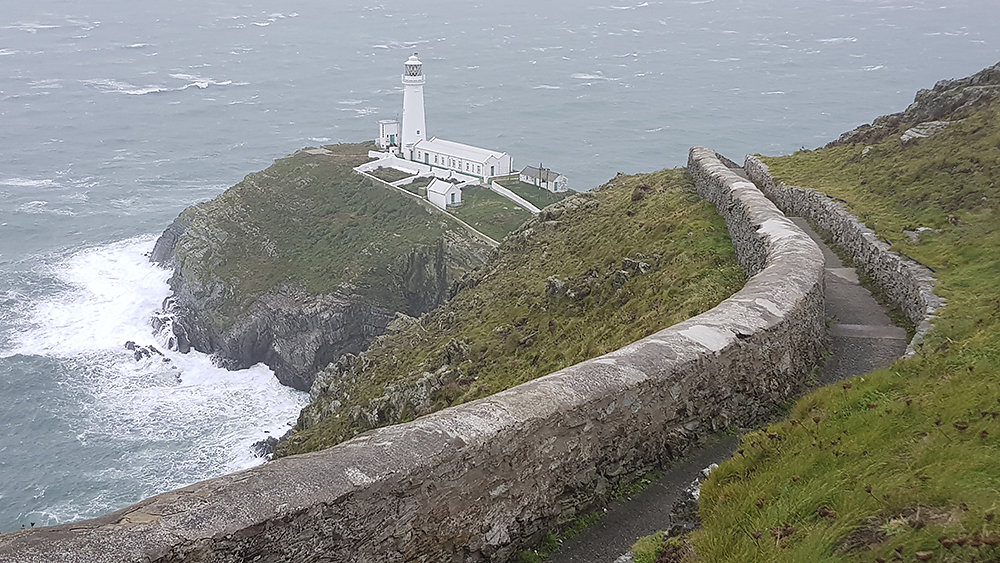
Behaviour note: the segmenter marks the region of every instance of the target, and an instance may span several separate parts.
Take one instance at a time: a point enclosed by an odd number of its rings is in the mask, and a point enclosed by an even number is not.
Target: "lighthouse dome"
[[[422,62],[417,57],[416,52],[408,58],[408,59],[405,63],[405,71],[404,76],[413,77],[422,76]]]

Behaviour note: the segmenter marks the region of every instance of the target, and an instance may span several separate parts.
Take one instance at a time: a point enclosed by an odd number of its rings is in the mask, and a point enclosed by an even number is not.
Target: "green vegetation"
[[[605,516],[605,512],[594,512],[574,519],[563,532],[559,533],[548,532],[540,545],[536,549],[524,550],[518,553],[517,559],[518,563],[540,563],[558,552],[561,548],[562,542],[578,535],[600,522]]]
[[[406,172],[392,168],[384,167],[380,167],[370,172],[370,174],[388,183],[390,183],[407,178],[413,175],[412,173]]]
[[[546,206],[566,198],[575,193],[571,191],[556,193],[551,192],[545,189],[520,181],[519,175],[515,174],[510,176],[496,178],[497,183],[504,187],[509,189],[515,193],[540,209]]]
[[[631,551],[635,554],[634,563],[656,563],[657,559],[664,548],[664,539],[665,534],[661,531],[651,535],[640,538],[632,547]]]
[[[423,195],[421,188],[426,188],[431,182],[432,178],[429,177],[425,178],[421,178],[400,186],[399,187],[418,195]],[[423,190],[424,192],[427,190]]]
[[[862,145],[841,146],[767,160],[773,174],[791,184],[812,187],[849,201],[852,211],[900,250],[937,269],[937,293],[949,301],[916,355],[862,377],[828,386],[797,401],[786,420],[745,436],[738,454],[712,473],[702,490],[700,511],[705,528],[694,535],[698,555],[709,561],[998,561],[1000,555],[1000,290],[1000,104],[994,104],[958,121],[942,132],[904,148],[894,136],[867,149]],[[914,244],[901,231],[930,226]]]
[[[506,198],[486,188],[477,186],[469,186],[462,189],[462,205],[448,208],[450,212],[468,223],[481,232],[494,239],[500,241],[509,233],[532,217],[530,212]]]
[[[361,358],[349,358],[319,374],[314,392],[323,392],[303,413],[294,434],[279,447],[280,455],[326,448],[372,427],[408,420],[431,411],[479,398],[612,350],[709,309],[742,287],[745,275],[736,262],[725,224],[711,205],[698,199],[684,170],[667,170],[651,174],[618,177],[600,190],[571,197],[544,210],[536,219],[509,236],[491,263],[461,280],[461,290],[441,307],[378,339]]]
[[[325,147],[331,154],[312,154],[302,151],[278,160],[264,171],[251,174],[218,197],[183,212],[191,221],[189,241],[177,254],[186,277],[210,276],[205,285],[214,286],[221,279],[233,301],[225,307],[223,323],[230,322],[257,296],[287,283],[302,286],[310,293],[329,293],[346,286],[353,292],[376,300],[388,307],[406,308],[398,292],[389,291],[384,282],[386,268],[418,246],[437,244],[447,230],[466,232],[398,191],[354,174],[351,168],[366,161],[371,143]]]

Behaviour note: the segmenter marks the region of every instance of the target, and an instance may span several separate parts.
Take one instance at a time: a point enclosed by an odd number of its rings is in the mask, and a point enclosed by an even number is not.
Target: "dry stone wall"
[[[106,561],[301,561],[376,562],[505,561],[548,531],[611,498],[617,487],[670,460],[703,435],[728,426],[756,422],[793,393],[821,357],[824,342],[823,259],[816,245],[776,209],[753,185],[731,173],[710,149],[694,148],[688,164],[702,196],[714,202],[727,221],[739,256],[751,275],[744,288],[713,309],[613,352],[483,399],[434,413],[405,424],[374,430],[327,450],[288,458],[156,496],[125,509],[93,520],[0,536],[0,562]]]
[[[902,255],[891,250],[889,245],[848,211],[842,203],[821,192],[811,189],[787,185],[771,176],[768,167],[757,156],[747,155],[744,167],[748,177],[756,183],[765,195],[787,214],[808,218],[839,246],[903,313],[916,327],[916,333],[908,346],[906,356],[914,355],[916,343],[931,329],[935,312],[946,303],[933,292],[935,279],[929,269]]]

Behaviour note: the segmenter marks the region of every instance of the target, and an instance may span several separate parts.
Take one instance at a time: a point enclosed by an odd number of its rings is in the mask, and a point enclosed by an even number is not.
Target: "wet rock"
[[[270,436],[265,439],[256,442],[251,445],[250,448],[251,453],[256,457],[270,459],[273,455],[279,440],[272,436]]]

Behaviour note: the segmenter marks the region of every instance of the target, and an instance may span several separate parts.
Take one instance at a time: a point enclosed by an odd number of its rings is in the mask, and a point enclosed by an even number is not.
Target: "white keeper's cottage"
[[[423,89],[425,81],[421,62],[414,53],[405,63],[402,81],[404,88],[402,121],[388,120],[379,121],[379,134],[377,142],[380,148],[404,159],[438,169],[485,181],[495,176],[506,176],[513,172],[513,164],[511,156],[505,152],[495,151],[427,136],[424,108]]]
[[[552,192],[563,192],[569,190],[567,178],[563,175],[541,166],[538,167],[528,166],[519,172],[519,179],[523,182],[537,186]]]
[[[427,187],[427,197],[430,202],[439,208],[443,210],[450,206],[459,205],[462,203],[461,195],[462,197],[461,189],[454,183],[434,178]]]

